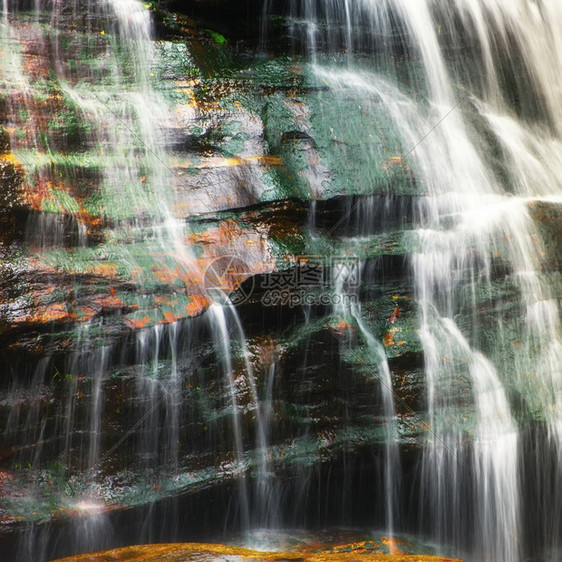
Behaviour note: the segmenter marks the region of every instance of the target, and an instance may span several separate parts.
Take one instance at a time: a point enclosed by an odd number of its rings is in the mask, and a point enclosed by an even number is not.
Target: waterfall
[[[416,226],[410,237],[415,249],[410,260],[420,319],[419,335],[424,349],[428,423],[427,436],[421,468],[422,483],[420,494],[422,528],[440,540],[457,545],[472,560],[519,561],[524,505],[521,493],[521,459],[526,456],[517,421],[532,412],[544,421],[555,451],[560,449],[561,354],[556,286],[560,278],[542,274],[547,254],[530,210],[536,201],[561,201],[560,93],[562,89],[559,29],[562,13],[558,2],[517,2],[364,0],[352,4],[344,0],[291,3],[292,38],[308,49],[319,80],[335,91],[353,91],[365,114],[376,111],[392,121],[399,138],[397,163],[411,169],[418,188]],[[483,326],[481,309],[498,301],[494,295],[502,283],[518,293],[519,309],[499,315],[494,325]],[[380,151],[362,130],[355,149],[372,155],[373,166],[380,165]],[[526,404],[527,414],[512,400],[517,393]],[[403,72],[398,56],[414,62]],[[363,232],[373,216],[362,212]],[[503,281],[496,274],[500,261],[505,272]],[[494,342],[510,340],[512,351]],[[345,54],[339,67],[333,63],[343,50]],[[339,134],[345,135],[345,123],[340,125]]]
[[[128,307],[141,310],[149,298],[165,309],[175,297],[183,312],[192,300],[186,285],[207,299],[202,271],[186,242],[190,228],[174,211],[174,187],[181,178],[174,172],[169,152],[169,103],[154,86],[155,51],[150,6],[136,0],[114,0],[38,3],[27,15],[37,44],[52,47],[52,87],[69,110],[69,119],[83,129],[76,134],[52,118],[53,131],[65,130],[61,139],[47,137],[40,123],[28,122],[26,136],[13,134],[23,112],[37,117],[36,104],[43,101],[44,79],[35,84],[28,77],[19,51],[28,39],[26,26],[16,25],[19,3],[3,1],[0,35],[2,84],[17,101],[4,117],[10,128],[11,147],[37,185],[55,194],[51,209],[44,204],[28,219],[26,241],[37,256],[57,255],[72,259],[76,251],[82,253],[103,271],[110,256],[131,273],[140,290]],[[95,339],[113,326],[102,314],[84,324],[76,338],[76,351],[69,357],[47,356],[36,368],[28,387],[16,380],[8,396],[9,412],[5,437],[18,446],[17,469],[32,480],[39,474],[52,488],[45,502],[59,502],[64,510],[76,510],[90,520],[77,530],[68,550],[91,550],[115,540],[105,514],[107,467],[115,453],[127,459],[143,475],[129,487],[130,476],[120,473],[132,495],[156,497],[164,479],[171,489],[185,487],[180,465],[181,430],[186,409],[181,390],[200,365],[190,359],[197,334],[184,333],[171,311],[156,313],[175,319],[138,330],[132,341],[115,346]],[[208,326],[230,395],[231,438],[235,457],[224,469],[225,478],[240,479],[240,514],[233,516],[246,530],[251,523],[245,473],[254,462],[258,482],[267,472],[267,447],[251,365],[246,357],[244,365],[258,428],[256,435],[257,458],[248,461],[243,441],[232,353],[233,341],[245,341],[240,323],[228,300],[209,307]],[[68,194],[62,178],[66,159],[77,169],[75,183],[100,182],[101,190],[98,222],[107,226],[101,246],[90,239],[89,209]],[[128,428],[119,440],[107,435],[107,401],[120,400],[121,388],[111,385],[111,372],[124,366],[124,384],[135,397]],[[48,529],[38,530],[30,523],[28,537],[22,540],[17,554],[21,559],[44,558],[53,540]],[[67,487],[50,484],[50,472],[55,464],[73,483]],[[45,394],[27,410],[17,397],[28,390]],[[56,400],[55,429],[45,417],[45,401]],[[64,26],[77,27],[78,22],[85,24],[85,33],[63,38]],[[38,505],[45,500],[43,490],[33,489],[28,494]],[[146,538],[154,535],[150,512],[140,527],[147,529]],[[126,369],[131,346],[139,369]],[[68,41],[82,59],[67,61]],[[232,335],[228,314],[234,317],[236,337]],[[80,298],[78,287],[68,300]],[[65,386],[65,396],[58,396],[58,387]],[[58,155],[57,141],[63,146],[63,156]],[[116,292],[112,286],[108,299]],[[178,526],[173,521],[168,530]]]
[[[280,543],[297,542],[310,554],[322,542],[346,541],[344,552],[436,554],[476,562],[556,561],[562,551],[562,351],[556,214],[562,204],[562,4],[557,0],[273,0],[244,4],[261,22],[259,38],[230,38],[200,1],[189,7],[203,22],[165,11],[169,3],[133,0],[1,0],[0,11],[0,363],[6,371],[1,380],[0,545],[17,561],[39,560],[131,544],[213,540],[272,550]]]
[[[356,277],[361,278],[363,269],[358,262],[348,264],[334,264],[333,281],[335,296],[334,313],[337,319],[352,320],[367,347],[369,359],[369,365],[373,370],[371,374],[379,380],[382,399],[382,416],[385,429],[385,443],[383,476],[385,501],[384,502],[384,529],[388,536],[393,537],[397,515],[400,463],[395,422],[396,415],[392,387],[392,378],[382,343],[377,340],[363,319],[363,313],[357,299],[345,298],[351,296],[358,297],[357,282],[352,282]],[[353,347],[346,341],[343,345],[346,352]]]

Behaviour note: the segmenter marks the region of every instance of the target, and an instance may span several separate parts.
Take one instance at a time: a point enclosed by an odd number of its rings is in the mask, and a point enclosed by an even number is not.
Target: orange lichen
[[[189,236],[188,241],[194,244],[207,245],[225,245],[230,243],[234,240],[241,237],[244,233],[240,226],[232,220],[228,219],[221,222],[217,228],[210,228],[201,233],[194,233]]]
[[[46,207],[50,208],[63,215],[71,215],[78,221],[85,225],[89,234],[94,233],[103,226],[103,221],[101,217],[94,215],[87,211],[84,205],[84,198],[74,193],[75,187],[72,183],[66,182],[58,178],[53,178],[48,174],[35,176],[32,183],[26,182],[23,185],[22,201],[33,210],[40,212]],[[74,203],[76,208],[70,210],[65,208],[60,202],[56,192],[65,193]]]
[[[0,470],[0,484],[6,482],[10,481],[13,479],[13,475],[10,473],[4,470]]]
[[[389,319],[390,324],[391,323],[394,323],[396,319],[396,318],[400,318],[400,310],[398,306],[396,306],[393,311]]]
[[[386,347],[397,345],[402,345],[406,343],[404,340],[395,340],[394,337],[396,333],[400,333],[402,330],[393,326],[383,337],[383,342]]]
[[[86,273],[106,277],[117,277],[117,265],[113,263],[97,263],[99,264],[94,264],[87,267]]]
[[[407,553],[397,547],[399,544],[404,545],[404,541],[401,541],[397,539],[391,538],[384,538],[380,540],[384,544],[389,548],[391,554],[396,555],[403,555]]]
[[[339,318],[339,322],[335,324],[329,324],[329,327],[333,330],[337,332],[344,332],[349,330],[353,330],[353,326],[349,323]]]
[[[154,303],[159,306],[167,305],[168,306],[172,306],[172,303],[169,297],[166,296],[156,295],[153,298]]]
[[[99,311],[92,307],[79,307],[75,313],[68,315],[73,319],[83,322],[91,319],[97,315]]]
[[[13,166],[21,170],[22,166],[19,160],[17,159],[13,153],[3,153],[0,155],[2,159],[2,160],[9,163]]]
[[[110,310],[118,310],[124,308],[125,304],[117,297],[113,295],[103,297],[100,301],[101,306],[105,309]]]
[[[162,283],[171,284],[180,279],[181,279],[184,272],[178,267],[174,269],[167,267],[161,267],[153,266],[152,269],[154,275],[156,279]]]
[[[210,302],[208,298],[202,295],[190,295],[190,301],[185,307],[186,312],[188,316],[192,317],[196,316],[200,314],[209,306]]]
[[[53,303],[46,305],[39,305],[35,307],[30,315],[21,317],[18,321],[34,323],[46,323],[55,321],[68,320],[72,319],[72,317],[67,310],[65,303]]]
[[[164,319],[164,323],[172,323],[181,318],[181,317],[175,315],[173,312],[169,311],[164,311],[163,313]]]
[[[140,319],[136,318],[126,318],[125,320],[128,325],[133,329],[141,329],[145,327],[150,323],[151,323],[151,320],[149,316],[144,316],[144,317]]]
[[[286,561],[313,562],[353,560],[358,561],[362,560],[375,562],[379,561],[396,562],[461,562],[453,559],[426,555],[386,554],[376,554],[363,550],[347,552],[340,551],[334,552],[307,552],[298,551],[280,552],[263,552],[240,547],[216,544],[188,543],[181,544],[162,544],[131,546],[102,552],[94,554],[84,554],[61,559],[57,562],[83,562],[136,561],[154,562],[164,560],[181,562],[190,561],[210,562],[219,559],[261,561]]]
[[[32,210],[41,211],[43,207],[43,202],[46,200],[55,202],[55,198],[51,192],[52,187],[52,183],[43,177],[37,177],[35,180],[35,185],[31,186],[25,182],[24,187],[24,201]]]

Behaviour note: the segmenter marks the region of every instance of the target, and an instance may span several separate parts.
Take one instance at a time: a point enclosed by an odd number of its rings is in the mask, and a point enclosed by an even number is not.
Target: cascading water
[[[362,277],[362,269],[357,262],[350,264],[334,264],[334,288],[337,304],[333,307],[336,317],[350,319],[356,327],[367,348],[367,354],[375,369],[373,374],[380,380],[380,392],[383,404],[382,410],[385,429],[385,453],[383,477],[385,501],[384,510],[384,530],[391,537],[394,532],[394,523],[397,516],[398,494],[400,463],[395,422],[396,415],[392,387],[392,378],[383,346],[375,337],[364,321],[358,297],[358,290],[349,289],[348,285],[357,286],[357,282],[351,281]]]
[[[422,527],[440,541],[451,542],[475,560],[514,561],[522,556],[520,539],[525,507],[521,493],[521,468],[527,454],[516,419],[536,414],[542,419],[553,448],[531,453],[542,459],[559,450],[561,353],[556,291],[559,278],[541,273],[547,257],[531,213],[532,205],[543,200],[560,200],[560,129],[561,53],[557,30],[562,16],[557,2],[415,2],[366,0],[353,4],[344,1],[292,3],[293,26],[303,28],[301,39],[313,53],[318,76],[330,88],[355,90],[363,108],[381,106],[397,132],[401,155],[394,163],[412,170],[419,193],[411,263],[420,317],[419,335],[424,349],[429,428],[422,462],[421,507]],[[502,288],[519,294],[520,310],[507,310],[491,323],[480,312],[501,297]],[[346,63],[341,70],[319,56],[319,51],[335,52],[346,49]],[[404,76],[403,63],[386,64],[405,54],[411,65]],[[364,131],[360,150],[375,152]],[[538,480],[544,478],[537,460]],[[526,405],[511,400],[517,394]]]
[[[267,51],[269,23],[293,56],[237,58],[221,33],[191,26],[178,14],[167,33],[175,39],[154,41],[151,12],[158,3],[118,0],[59,2],[3,0],[0,24],[0,187],[5,168],[25,176],[24,203],[16,202],[25,221],[23,265],[0,265],[0,278],[18,281],[9,291],[0,283],[0,333],[34,354],[9,364],[10,343],[0,347],[6,372],[0,409],[4,441],[0,449],[0,529],[16,529],[6,541],[17,559],[35,560],[132,543],[218,539],[254,545],[263,527],[266,546],[287,528],[311,542],[319,528],[372,528],[368,551],[395,553],[414,540],[411,551],[455,555],[474,561],[558,560],[562,551],[562,399],[560,322],[557,298],[561,279],[543,218],[562,202],[562,40],[562,9],[555,0],[314,0],[264,1],[261,49]],[[254,283],[238,309],[224,294],[246,280]],[[0,211],[0,253],[7,223]],[[191,47],[205,71],[193,70]],[[350,549],[357,539],[344,533]]]
[[[88,125],[75,156],[78,168],[91,166],[100,179],[103,217],[109,227],[103,249],[94,250],[94,259],[102,268],[110,253],[117,252],[119,262],[132,271],[142,288],[130,308],[134,310],[155,293],[157,302],[168,302],[159,292],[177,295],[181,308],[191,303],[181,279],[198,288],[208,303],[202,270],[186,244],[187,225],[172,212],[174,175],[167,150],[167,102],[152,86],[156,56],[153,46],[151,15],[146,5],[135,0],[104,0],[100,2],[38,3],[26,16],[39,35],[37,44],[52,42],[56,95],[77,113],[71,117]],[[45,465],[54,461],[63,473],[70,467],[79,473],[71,488],[72,503],[60,509],[75,509],[89,515],[83,527],[78,525],[68,551],[108,547],[116,539],[104,517],[104,468],[116,450],[136,465],[142,475],[140,488],[156,491],[165,477],[172,488],[184,486],[179,477],[181,417],[185,412],[179,389],[198,367],[185,366],[192,337],[181,332],[175,321],[138,331],[133,345],[139,367],[132,390],[136,398],[132,426],[121,440],[107,440],[101,425],[107,414],[108,373],[129,351],[93,342],[95,336],[110,328],[103,317],[86,323],[77,338],[77,349],[69,359],[48,357],[36,368],[30,388],[51,393],[44,381],[54,386],[63,382],[68,388],[55,416],[56,428],[49,427],[41,400],[26,413],[15,397],[24,390],[16,384],[9,390],[15,405],[10,409],[5,435],[10,442],[27,444],[19,449],[18,470],[28,469],[30,479],[48,472]],[[267,446],[250,362],[245,360],[246,378],[250,391],[249,408],[256,412],[257,459],[246,459],[241,436],[231,344],[239,339],[246,346],[242,330],[231,304],[213,304],[207,316],[228,390],[235,457],[225,473],[241,480],[239,497],[241,526],[247,531],[250,519],[247,487],[242,474],[255,462],[258,479],[267,471]],[[38,256],[70,245],[70,257],[76,251],[91,252],[82,210],[75,202],[65,209],[67,216],[40,212],[29,219],[27,241]],[[27,99],[40,94],[27,78],[17,50],[26,29],[10,26],[18,14],[18,3],[3,2],[1,46],[4,54],[0,68],[5,86],[19,97],[19,104],[4,119],[11,125],[18,121],[17,112],[28,111]],[[11,147],[30,168],[46,153],[52,167],[44,173],[39,162],[37,181],[56,191],[52,174],[56,149],[41,134],[41,126],[31,124],[32,138],[11,137]],[[49,529],[37,530],[32,522],[17,550],[18,558],[32,560],[44,558],[52,540]],[[93,69],[88,72],[64,59],[68,45],[63,45],[63,28],[86,17],[86,33],[73,46]],[[53,488],[52,501],[69,502],[68,489],[57,490]],[[145,521],[146,537],[152,537],[150,512]],[[38,505],[43,492],[32,490],[30,496]],[[79,139],[63,139],[70,147]],[[79,235],[68,238],[73,227]],[[268,492],[261,490],[256,495],[265,497]]]

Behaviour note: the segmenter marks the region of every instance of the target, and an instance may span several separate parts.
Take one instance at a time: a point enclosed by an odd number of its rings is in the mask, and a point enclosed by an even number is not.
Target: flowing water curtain
[[[337,1],[290,3],[291,30],[311,52],[320,76],[333,89],[358,88],[367,95],[375,91],[401,136],[402,151],[424,195],[418,199],[418,223],[411,262],[420,308],[420,332],[425,354],[429,426],[422,467],[422,516],[434,535],[481,556],[503,561],[519,559],[523,505],[519,485],[521,468],[526,463],[519,430],[538,416],[546,425],[556,459],[560,451],[561,383],[557,371],[561,363],[560,322],[556,294],[559,272],[548,272],[548,255],[530,211],[533,201],[561,201],[560,109],[562,8],[558,2],[515,2],[366,0],[354,3]],[[397,64],[392,72],[379,75],[380,61],[399,55],[413,62],[405,77]],[[322,53],[340,51],[356,66],[338,70]],[[537,454],[538,478],[542,480],[540,461],[549,455],[549,445]],[[369,72],[363,71],[368,53],[375,63]],[[488,308],[496,310],[495,318],[485,312]],[[556,546],[556,533],[548,539]],[[521,427],[514,420],[525,419]]]
[[[18,2],[3,2],[1,27],[3,84],[13,102],[6,118],[12,133],[11,147],[24,166],[32,195],[45,185],[57,199],[41,200],[37,215],[46,220],[30,220],[27,239],[40,260],[63,258],[56,267],[66,268],[65,255],[72,261],[76,246],[84,247],[85,268],[103,267],[109,255],[131,269],[138,267],[149,274],[165,255],[171,267],[190,274],[196,269],[183,241],[184,225],[171,214],[171,191],[165,153],[165,104],[151,86],[151,66],[154,62],[150,14],[141,2],[39,2],[20,15]],[[115,349],[91,343],[107,328],[103,316],[91,322],[84,322],[73,336],[78,350],[65,360],[47,357],[39,364],[31,381],[32,391],[57,393],[64,381],[66,394],[59,396],[56,415],[46,416],[44,401],[36,401],[23,420],[16,400],[8,419],[8,435],[13,426],[15,443],[33,444],[29,447],[16,446],[21,452],[20,465],[43,471],[55,461],[79,473],[93,484],[90,490],[80,481],[75,493],[91,494],[107,456],[102,428],[109,366],[118,361]],[[175,326],[171,326],[166,341],[171,349],[162,351],[157,340],[148,351],[141,340],[138,346],[144,362],[155,366],[163,355],[171,356],[164,382],[139,384],[140,417],[149,420],[155,405],[165,411],[166,427],[161,430],[157,423],[145,446],[150,446],[149,457],[162,450],[165,470],[177,470],[179,404],[168,388],[178,384]],[[81,183],[101,183],[101,203],[96,210],[111,228],[103,247],[90,250],[87,236],[70,243],[63,237],[68,213],[81,221],[83,211],[70,194],[79,190]],[[37,65],[24,64],[20,53],[36,47]],[[152,379],[152,373],[140,373],[140,379]],[[140,447],[137,452],[141,458],[146,451]],[[157,326],[155,340],[163,328]],[[15,382],[14,395],[21,391]],[[157,385],[166,387],[161,391],[154,390]]]
[[[382,526],[390,538],[394,535],[396,522],[399,518],[398,499],[401,475],[401,466],[398,447],[396,415],[391,373],[382,343],[376,339],[371,328],[364,319],[358,289],[364,274],[365,263],[351,259],[347,262],[334,263],[332,275],[334,298],[333,313],[336,319],[347,327],[345,337],[340,337],[342,355],[350,354],[356,360],[366,366],[368,376],[377,380],[382,404],[381,413],[376,414],[382,420],[384,449],[381,483],[381,492],[384,497],[384,507],[382,515]],[[352,326],[357,328],[360,341],[356,343],[349,330]],[[366,357],[361,357],[361,345],[365,345],[367,350]]]
[[[31,19],[25,32],[33,31],[39,52],[44,52],[49,71],[42,80],[31,80],[17,53],[28,38],[17,36],[21,29],[7,20],[11,13],[2,13],[2,41],[11,58],[2,60],[2,70],[18,96],[32,96],[45,102],[45,113],[53,109],[46,100],[55,97],[72,128],[52,117],[58,135],[48,136],[38,123],[20,144],[12,144],[27,171],[28,179],[35,173],[37,185],[47,185],[59,197],[48,210],[41,201],[39,218],[49,212],[54,220],[29,222],[28,239],[38,257],[72,274],[117,265],[119,278],[127,279],[138,288],[130,308],[143,308],[152,294],[184,293],[183,279],[189,279],[192,290],[203,275],[185,243],[187,226],[172,213],[174,180],[168,166],[166,102],[153,87],[155,59],[150,13],[141,1],[101,0],[68,2],[40,2],[22,17]],[[54,461],[69,470],[74,488],[59,490],[49,499],[88,512],[96,511],[113,492],[107,468],[115,462],[135,468],[130,474],[118,476],[132,485],[129,501],[133,503],[155,496],[161,478],[177,489],[191,483],[192,475],[180,474],[193,453],[184,444],[198,441],[182,432],[185,412],[201,417],[196,405],[184,404],[188,378],[199,370],[192,366],[193,342],[174,322],[140,330],[122,345],[104,345],[104,332],[113,329],[102,313],[92,321],[84,321],[72,336],[77,350],[65,359],[46,357],[37,368],[28,391],[39,393],[50,377],[58,405],[52,416],[45,416],[45,401],[35,401],[23,421],[17,399],[8,419],[23,465],[29,461],[32,471],[48,471]],[[217,411],[228,411],[230,435],[202,437],[209,450],[229,447],[224,456],[233,458],[220,477],[240,481],[238,502],[242,527],[247,530],[251,519],[272,520],[277,510],[268,457],[266,432],[261,421],[263,415],[243,331],[234,308],[225,299],[206,316],[217,350],[217,362],[227,393],[216,402]],[[104,239],[98,246],[87,239],[67,244],[59,217],[71,213],[81,220],[82,209],[71,197],[83,180],[92,186],[93,211],[104,224]],[[134,393],[120,437],[106,428],[112,418],[111,405],[119,410],[121,393]],[[75,548],[97,548],[106,543],[100,524],[98,536],[77,530]],[[242,399],[255,427],[255,454],[243,434],[248,432],[240,415]],[[251,515],[246,479],[249,474],[253,475],[255,501],[262,506]],[[119,369],[130,353],[129,344],[136,350],[137,367]],[[240,347],[242,360],[235,364],[231,347]],[[42,537],[30,533],[30,553]],[[14,114],[25,105],[17,99]],[[147,519],[146,529],[159,524]],[[239,396],[240,383],[248,392]],[[35,502],[40,505],[44,498],[36,495]],[[81,288],[77,287],[73,296],[78,299]],[[14,397],[23,389],[13,388]]]

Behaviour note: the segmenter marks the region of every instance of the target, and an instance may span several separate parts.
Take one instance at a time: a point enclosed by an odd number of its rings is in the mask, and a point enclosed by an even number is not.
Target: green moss
[[[32,94],[34,101],[38,103],[43,103],[47,102],[50,98],[48,94],[43,92],[36,89],[34,89],[34,90]],[[35,84],[35,88],[37,87],[37,84]]]
[[[301,182],[297,181],[284,169],[271,168],[262,174],[262,180],[264,184],[270,187],[264,191],[260,197],[260,201],[265,202],[278,200],[291,199],[308,200],[309,192]]]
[[[156,89],[167,88],[166,80],[185,80],[192,79],[199,76],[199,70],[195,64],[187,45],[183,42],[163,41],[158,41],[154,43],[155,51],[155,60],[152,69]],[[171,82],[170,87],[175,88],[175,83]]]
[[[287,98],[282,92],[276,92],[266,97],[261,111],[261,115],[265,128],[265,139],[272,154],[280,154],[282,148],[281,146],[283,133],[289,130],[293,130],[297,128],[293,114],[288,103],[286,103]]]
[[[66,212],[72,214],[80,212],[80,205],[72,196],[65,192],[54,188],[51,192],[55,197],[61,208]]]
[[[357,93],[350,88],[341,91],[323,90],[306,97],[307,105],[310,109],[311,134],[315,140],[317,150],[325,166],[333,172],[330,189],[332,193],[358,194],[385,193],[393,187],[393,193],[405,194],[413,191],[407,165],[400,160],[394,164],[392,158],[398,159],[404,153],[389,117],[377,99],[370,99],[361,92]],[[368,138],[364,137],[368,130]]]
[[[226,142],[220,145],[222,151],[225,155],[234,156],[238,155],[243,153],[245,147],[245,143],[249,138],[247,134],[243,133],[239,133]]]
[[[299,235],[291,235],[281,238],[270,238],[269,241],[273,249],[274,256],[283,256],[287,255],[300,256],[305,255],[307,250],[304,237]]]
[[[228,45],[228,41],[227,40],[223,35],[219,33],[209,29],[205,29],[205,32],[209,34],[209,35],[217,45],[224,46]]]
[[[256,85],[263,88],[273,88],[277,87],[282,89],[293,88],[298,89],[303,86],[303,77],[298,59],[294,57],[283,56],[273,59],[259,60],[252,65],[247,71]]]
[[[29,121],[30,115],[29,110],[25,108],[20,108],[22,109],[18,109],[18,117],[20,121],[20,122],[25,123]]]
[[[57,214],[61,213],[63,209],[59,203],[50,199],[43,199],[41,202],[41,211],[45,213],[52,213]]]
[[[98,171],[105,165],[111,166],[118,158],[107,157],[96,152],[78,152],[65,154],[51,151],[44,153],[31,150],[16,150],[14,153],[23,166],[27,175],[34,175],[39,173],[45,169],[50,169],[55,168],[62,171],[68,170],[74,174],[78,168],[79,169]]]
[[[103,213],[103,199],[100,193],[93,193],[87,198],[82,201],[83,208],[91,215],[96,216],[101,216]]]
[[[202,136],[205,131],[206,130],[198,126],[191,126],[189,129],[189,134],[193,136]]]

